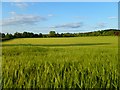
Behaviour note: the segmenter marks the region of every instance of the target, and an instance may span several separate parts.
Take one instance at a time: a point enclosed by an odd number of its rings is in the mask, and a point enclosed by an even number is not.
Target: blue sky
[[[68,32],[74,33],[75,32],[85,32],[98,30],[105,29],[113,28],[117,29],[118,27],[118,3],[116,2],[74,2],[76,3],[70,2],[27,2],[3,2],[2,5],[2,18],[0,18],[1,21],[2,19],[2,32],[7,33],[23,32],[25,31],[37,33],[49,33],[49,31],[54,30],[59,33]]]

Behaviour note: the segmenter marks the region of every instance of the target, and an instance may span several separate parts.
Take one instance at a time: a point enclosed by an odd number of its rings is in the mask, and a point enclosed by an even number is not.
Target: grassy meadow
[[[3,88],[117,88],[119,87],[118,82],[118,75],[119,77],[118,68],[118,37],[116,36],[99,36],[97,37],[82,37],[60,38],[25,38],[15,39],[3,42],[2,43],[2,84]]]

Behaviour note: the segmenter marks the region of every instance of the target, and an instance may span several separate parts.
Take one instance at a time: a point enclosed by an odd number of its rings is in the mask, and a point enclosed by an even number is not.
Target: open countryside
[[[83,37],[61,38],[31,38],[15,39],[8,41],[2,43],[3,47],[2,50],[3,57],[2,55],[3,61],[2,60],[3,76],[3,83],[4,81],[3,87],[6,88],[13,88],[11,87],[22,88],[38,88],[36,87],[43,88],[101,88],[118,88],[118,73],[117,69],[118,63],[118,42],[117,44],[118,37],[116,36],[99,36],[97,37]]]
[[[1,44],[0,48],[1,52],[0,69],[0,83],[2,89],[39,89],[70,89],[68,88],[77,89],[75,88],[84,89],[91,89],[89,88],[98,89],[108,89],[112,90],[116,89],[116,90],[120,88],[120,84],[119,79],[120,79],[119,64],[118,55],[119,57],[119,47],[120,31],[118,28],[118,2],[36,2],[23,2],[26,0],[11,0],[8,2],[2,2],[2,17],[0,17],[0,27],[2,30],[0,33],[0,44]]]

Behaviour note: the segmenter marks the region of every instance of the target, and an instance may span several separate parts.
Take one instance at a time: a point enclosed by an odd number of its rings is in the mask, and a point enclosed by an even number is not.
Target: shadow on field
[[[47,45],[43,44],[4,44],[1,46],[50,46],[48,47],[57,46],[88,46],[101,45],[108,45],[112,43],[84,43],[82,44],[45,44]]]

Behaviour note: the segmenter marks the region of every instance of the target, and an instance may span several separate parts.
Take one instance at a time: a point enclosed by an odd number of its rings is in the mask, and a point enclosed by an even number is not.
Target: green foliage
[[[56,32],[54,31],[50,31],[49,33],[49,37],[55,37],[56,36]]]
[[[54,31],[50,31],[49,34],[51,34],[55,35],[57,33]]]
[[[7,39],[12,39],[14,37],[12,36],[14,35],[10,34],[7,33],[5,37]]]
[[[0,36],[2,36],[2,41],[7,40],[9,40],[15,38],[39,38],[44,37],[42,38],[55,37],[78,37],[93,36],[119,36],[120,34],[120,30],[113,29],[109,29],[107,30],[103,30],[99,31],[101,30],[92,32],[77,33],[60,33],[62,34],[57,33],[54,31],[50,31],[49,34],[45,34],[39,33],[40,34],[35,34],[31,32],[26,32],[20,33],[18,32],[14,33],[14,35],[6,33],[8,34],[5,35],[4,33],[0,33]]]

